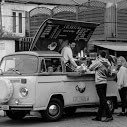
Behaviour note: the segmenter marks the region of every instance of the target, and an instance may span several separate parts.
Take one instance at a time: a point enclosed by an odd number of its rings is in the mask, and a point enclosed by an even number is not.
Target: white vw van
[[[59,52],[61,43],[57,41],[65,37],[70,39],[76,42],[78,49],[82,49],[83,47],[88,41],[94,30],[98,24],[81,22],[60,20],[54,19],[48,19],[42,24],[35,37],[32,43],[29,51],[17,52],[13,54],[8,55],[2,58],[0,65],[0,72],[1,70],[0,79],[0,109],[4,110],[9,118],[16,120],[24,118],[28,114],[32,111],[38,111],[42,116],[42,118],[52,121],[59,120],[62,116],[63,113],[70,114],[74,113],[78,107],[87,106],[98,106],[98,98],[95,87],[94,78],[94,73],[88,72],[83,73],[75,72],[66,72],[65,67],[62,62],[62,57]],[[112,111],[117,107],[117,99],[119,101],[118,92],[112,77],[110,77],[108,83],[107,95],[108,101],[109,106]]]

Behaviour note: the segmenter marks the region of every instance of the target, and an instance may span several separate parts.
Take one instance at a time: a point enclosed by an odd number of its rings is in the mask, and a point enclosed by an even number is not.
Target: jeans
[[[105,112],[106,117],[110,118],[111,116],[112,118],[112,115],[110,111],[107,103],[106,96],[107,84],[105,83],[103,84],[96,84],[96,87],[97,93],[99,97],[100,104],[98,110],[97,117],[100,118],[101,118],[105,110]]]
[[[127,87],[124,87],[119,90],[119,94],[121,99],[122,107],[122,112],[125,112],[125,110],[127,106]]]

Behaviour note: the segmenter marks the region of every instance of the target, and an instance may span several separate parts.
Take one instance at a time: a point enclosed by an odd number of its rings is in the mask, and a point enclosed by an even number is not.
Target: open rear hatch
[[[75,49],[77,52],[80,51],[86,47],[87,43],[89,40],[95,29],[99,24],[93,23],[84,22],[78,21],[67,20],[55,19],[48,19],[44,22],[43,22],[36,34],[32,42],[29,50],[31,51],[34,50],[44,51],[49,50],[53,50],[59,52],[60,52],[61,48],[62,42],[63,39],[67,39],[72,42],[75,42],[76,44],[76,49]]]

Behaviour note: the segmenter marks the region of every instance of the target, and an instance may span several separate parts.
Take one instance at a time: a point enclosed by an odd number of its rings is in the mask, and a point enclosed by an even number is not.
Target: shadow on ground
[[[1,122],[0,121],[0,125],[5,125],[5,126],[9,125],[13,125],[16,126],[14,125],[19,126],[17,125],[23,126],[24,124],[27,125],[43,123],[48,123],[50,122],[44,121],[43,118],[34,116],[26,116],[24,119],[16,121],[12,120],[8,118],[5,120]],[[62,121],[69,120],[76,118],[81,118],[85,117],[94,116],[96,115],[96,112],[77,112],[72,115],[66,115],[64,114],[62,118],[58,121],[57,120],[58,123]],[[51,121],[50,124],[51,123],[52,123]]]

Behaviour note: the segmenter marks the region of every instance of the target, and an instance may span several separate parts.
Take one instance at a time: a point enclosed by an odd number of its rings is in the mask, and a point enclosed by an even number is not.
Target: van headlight
[[[20,87],[20,93],[22,97],[26,97],[28,94],[28,89],[26,87],[22,87],[21,89]]]

